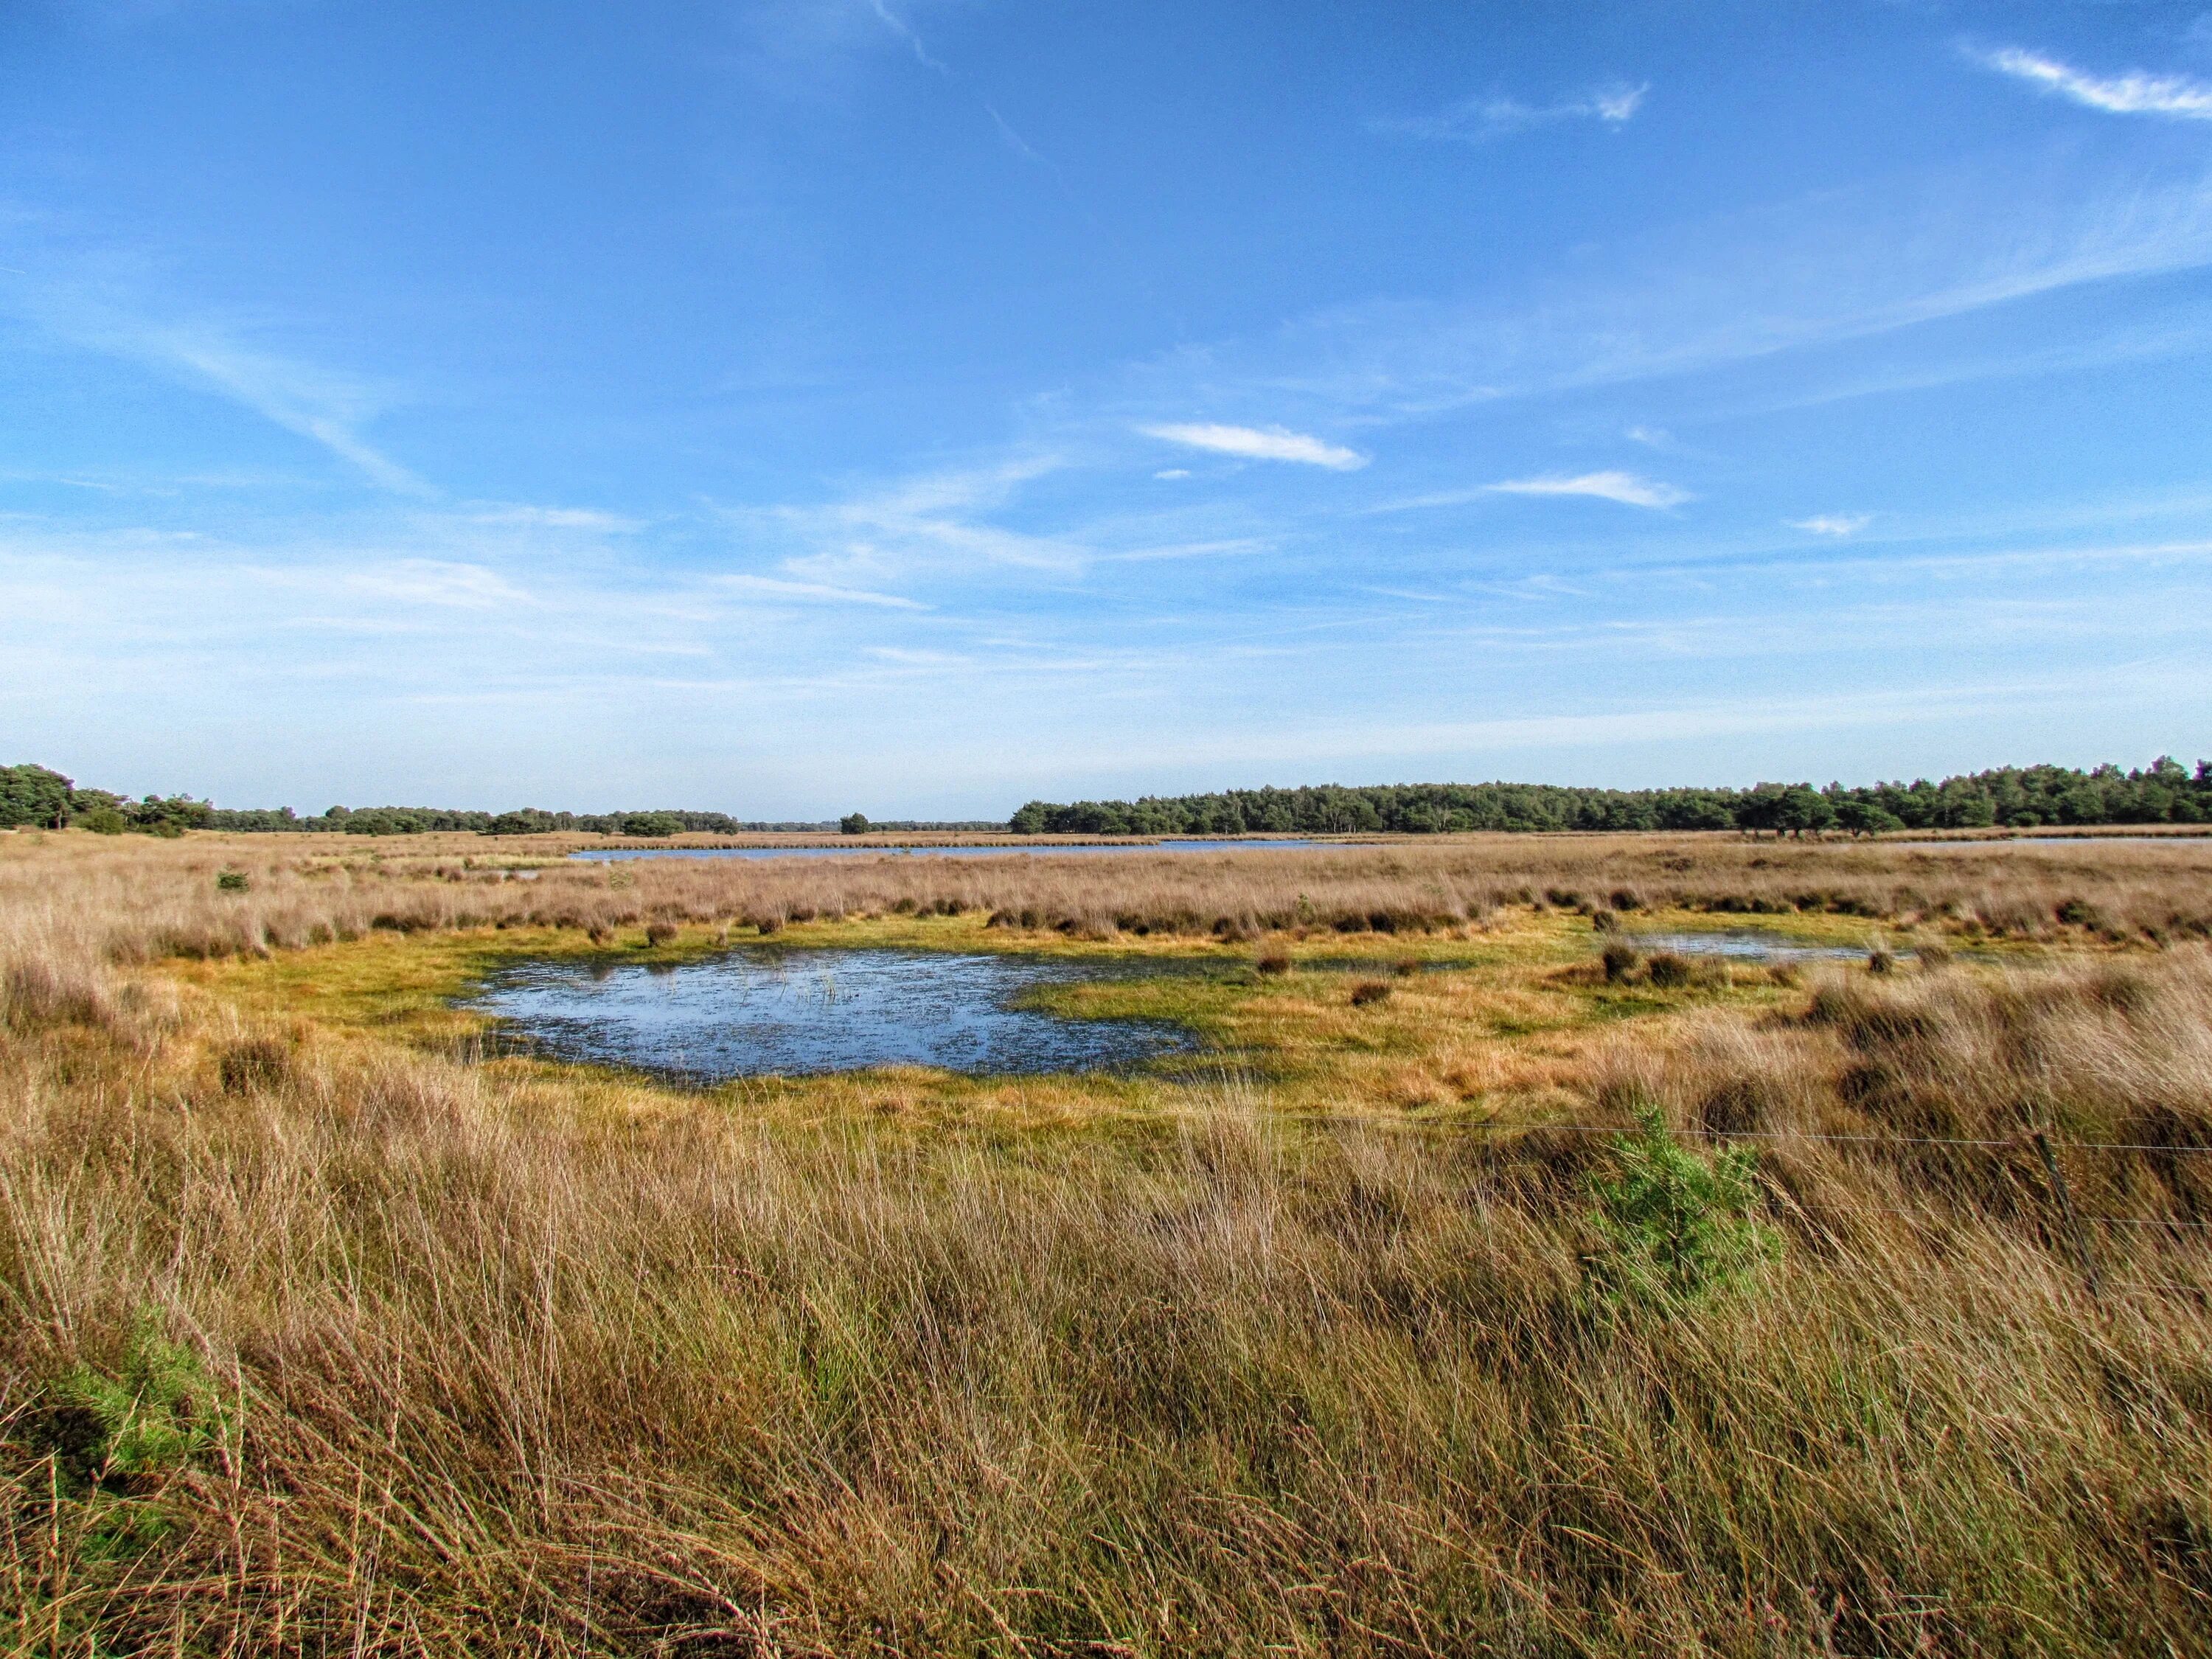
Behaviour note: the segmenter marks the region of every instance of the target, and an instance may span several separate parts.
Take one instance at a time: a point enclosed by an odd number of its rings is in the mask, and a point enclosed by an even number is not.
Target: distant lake
[[[1166,1022],[1066,1018],[1022,1004],[1027,994],[1048,984],[1159,974],[1158,963],[869,949],[750,949],[678,964],[538,960],[500,970],[461,1005],[499,1018],[527,1049],[558,1059],[630,1067],[703,1083],[757,1075],[800,1075],[915,1065],[981,1074],[1079,1072],[1125,1067],[1196,1048],[1195,1034]]]
[[[861,846],[793,846],[790,847],[614,848],[579,851],[568,856],[586,862],[660,858],[718,859],[841,858],[890,855],[927,857],[986,857],[1291,850],[1342,844],[1304,838],[1277,839],[1193,839],[1139,843],[1073,843],[1053,845],[945,846],[922,844],[882,844]]]

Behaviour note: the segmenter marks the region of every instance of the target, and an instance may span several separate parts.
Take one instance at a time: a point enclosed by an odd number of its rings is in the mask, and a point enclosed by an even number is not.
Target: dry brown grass
[[[898,912],[989,913],[1008,927],[1101,937],[1158,933],[1241,938],[1297,928],[1391,933],[1462,927],[1509,905],[1665,907],[1750,915],[1842,915],[1942,928],[1970,938],[2162,939],[2212,936],[2212,839],[2132,843],[1954,842],[1944,844],[1746,842],[1731,836],[1456,836],[1275,853],[1065,854],[1003,859],[665,860],[581,866],[557,857],[574,839],[422,836],[366,847],[355,836],[192,836],[179,842],[18,833],[0,837],[0,951],[15,960],[129,960],[289,948],[366,933],[529,923],[611,930],[669,921],[775,927],[791,921]],[[250,891],[221,892],[215,879],[224,868],[245,872]]]
[[[1251,1085],[1163,1091],[1148,1126],[1010,1134],[860,1121],[793,1127],[703,1099],[618,1118],[544,1079],[240,1016],[128,965],[158,950],[256,949],[394,917],[441,926],[568,905],[601,921],[947,901],[1264,915],[1269,904],[1489,903],[1519,887],[1636,886],[1661,905],[1691,876],[1756,896],[1813,880],[1907,908],[2056,906],[2085,896],[2113,920],[2194,913],[2205,887],[2190,850],[2029,866],[1771,865],[1775,848],[1575,843],[1499,872],[1475,848],[1290,855],[1255,867],[745,867],[550,874],[536,884],[294,867],[189,842],[173,848],[0,848],[0,1386],[1,1652],[198,1653],[2208,1653],[2212,1638],[2212,1167],[2193,1152],[2065,1152],[2078,1210],[2161,1224],[2090,1224],[2103,1299],[2092,1301],[2027,1130],[2072,1142],[2212,1147],[2212,955],[2196,945],[2117,951],[2082,924],[2036,923],[2103,952],[2054,966],[1817,975],[1789,1006],[1638,1024],[1552,1062],[1563,1124],[1601,1126],[1656,1098],[1685,1134],[1759,1133],[1765,1209],[1786,1249],[1754,1293],[1624,1319],[1582,1297],[1588,1180],[1610,1157],[1607,1138],[1568,1128],[1290,1122]],[[195,1357],[178,1419],[226,1423],[173,1458],[104,1480],[72,1368],[124,1378],[155,1331]],[[1504,1067],[1497,1045],[1453,1035],[1392,1085],[1418,1097],[1442,1070]],[[1463,994],[1420,978],[1349,1023]],[[215,895],[221,862],[252,870],[250,893]]]

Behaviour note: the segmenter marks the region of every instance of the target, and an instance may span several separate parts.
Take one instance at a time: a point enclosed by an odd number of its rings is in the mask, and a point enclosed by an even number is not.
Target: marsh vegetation
[[[334,837],[113,839],[74,832],[0,837],[0,1490],[8,1650],[28,1653],[2057,1653],[2212,1651],[2212,845],[1876,848],[1676,838],[1472,840],[1172,859],[567,864],[568,842],[422,839],[397,858]],[[878,1068],[690,1086],[496,1051],[460,998],[514,963],[694,964],[767,937],[793,953],[866,947],[1160,964],[1050,988],[1058,1013],[1169,1019],[1206,1036],[1211,1062],[1194,1078]],[[1753,918],[1851,959],[1668,956],[1637,939],[1724,932]]]

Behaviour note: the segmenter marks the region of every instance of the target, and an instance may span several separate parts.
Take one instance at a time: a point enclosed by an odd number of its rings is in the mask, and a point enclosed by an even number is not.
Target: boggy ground
[[[996,924],[982,911],[957,915],[888,915],[787,924],[770,934],[771,947],[797,963],[811,950],[875,946],[920,951],[1032,953],[1112,962],[1114,976],[1041,988],[1035,1000],[1066,1017],[1172,1021],[1197,1031],[1206,1045],[1197,1060],[1177,1055],[1151,1074],[975,1079],[902,1068],[841,1078],[742,1079],[715,1091],[729,1109],[831,1119],[857,1109],[1017,1126],[1050,1118],[1156,1114],[1176,1096],[1158,1073],[1264,1079],[1271,1110],[1309,1115],[1376,1111],[1425,1121],[1468,1115],[1529,1121],[1540,1100],[1571,1110],[1559,1081],[1607,1024],[1711,1006],[1760,1006],[1792,994],[1795,972],[1700,962],[1680,985],[1654,985],[1647,969],[1608,981],[1595,955],[1597,945],[1637,935],[1600,933],[1575,912],[1495,912],[1480,926],[1392,939],[1296,931],[1255,944],[1166,936],[1091,942]],[[584,1070],[507,1057],[495,1026],[455,1002],[500,965],[525,958],[673,964],[726,949],[762,949],[760,936],[743,928],[668,926],[659,939],[619,929],[596,941],[578,931],[530,927],[407,935],[374,932],[365,939],[252,957],[179,962],[166,976],[209,997],[210,1008],[286,1042],[398,1040],[422,1050],[465,1054],[511,1073],[562,1076],[573,1085],[605,1089],[617,1082]],[[1824,919],[1792,929],[1810,941],[1866,941],[1867,925]],[[1635,925],[1694,929],[1709,918],[1639,915]],[[626,1079],[635,1109],[647,1109],[656,1091],[649,1079]]]
[[[0,838],[0,1531],[6,1644],[24,1653],[2212,1652],[2212,956],[2193,936],[2212,902],[2203,847],[1894,851],[1632,837],[1038,866],[681,866],[504,878],[471,837],[410,852],[198,837],[167,844]],[[500,959],[549,951],[674,957],[763,936],[793,941],[1122,951],[1219,963],[1220,971],[1064,989],[1071,1012],[1173,1014],[1207,1032],[1220,1064],[1205,1079],[971,1080],[920,1072],[686,1090],[484,1054],[450,994]],[[1698,1161],[1720,1135],[1752,1135],[1764,1265],[1698,1295],[1627,1301],[1602,1291],[1613,1238],[1593,1200],[1635,1110],[1655,1108]],[[1753,912],[1819,939],[1951,945],[1889,968],[1606,976],[1607,921],[1719,927]],[[2063,1200],[2032,1137],[2056,1144]]]

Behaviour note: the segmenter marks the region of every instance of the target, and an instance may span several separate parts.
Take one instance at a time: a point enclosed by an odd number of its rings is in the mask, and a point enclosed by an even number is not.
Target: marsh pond
[[[983,1075],[1124,1069],[1197,1048],[1195,1034],[1165,1022],[1061,1017],[1036,1005],[1037,993],[1057,984],[1161,974],[1160,963],[872,948],[748,950],[684,963],[527,962],[497,971],[463,1005],[499,1018],[502,1038],[546,1057],[639,1069],[701,1082],[761,1075],[804,1075],[898,1066],[921,1066]]]
[[[1132,1069],[1199,1048],[1197,1034],[1170,1021],[1075,1017],[1051,1011],[1042,994],[1059,985],[1186,975],[1250,977],[1251,966],[1241,959],[963,952],[904,949],[754,946],[684,961],[529,960],[498,969],[460,1005],[496,1018],[499,1045],[550,1058],[624,1067],[705,1084],[749,1076],[800,1076],[912,1065],[972,1074],[1029,1074]],[[1621,933],[1612,937],[1638,950],[1757,961],[1849,958],[1864,951],[1804,941],[1765,929]],[[1363,955],[1306,957],[1297,966],[1307,972],[1389,972],[1390,959]],[[1404,966],[1424,972],[1449,972],[1472,962],[1435,959]]]

